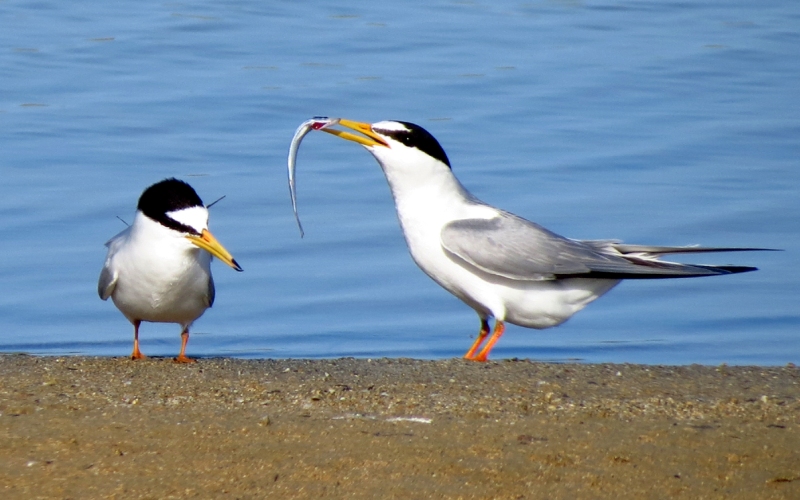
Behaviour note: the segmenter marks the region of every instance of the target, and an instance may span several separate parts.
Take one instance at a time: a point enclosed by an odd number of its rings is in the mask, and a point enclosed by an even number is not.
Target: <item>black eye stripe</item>
[[[200,233],[198,231],[191,227],[181,223],[165,215],[161,218],[155,218],[148,216],[148,217],[152,218],[166,227],[181,232],[195,235],[200,237]]]
[[[376,131],[397,141],[411,148],[416,148],[432,157],[441,161],[450,168],[450,162],[444,150],[435,138],[425,129],[415,124],[406,122],[397,122],[405,126],[407,130],[388,130],[375,128]]]
[[[178,231],[195,235],[199,235],[198,231],[169,217],[168,213],[199,206],[204,206],[202,201],[195,191],[189,184],[173,178],[164,180],[149,187],[142,193],[137,206],[138,210],[151,219],[158,222],[168,228]]]

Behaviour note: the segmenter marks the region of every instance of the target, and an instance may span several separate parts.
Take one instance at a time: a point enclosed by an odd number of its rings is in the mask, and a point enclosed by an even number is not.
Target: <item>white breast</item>
[[[210,264],[211,256],[193,245],[182,235],[149,219],[141,213],[137,213],[136,219],[129,231],[120,235],[121,240],[110,247],[110,268],[119,275],[112,297],[114,303],[129,319],[159,322],[174,322],[188,325],[200,316],[209,306],[212,299]]]
[[[387,175],[395,202],[400,223],[412,257],[418,266],[437,283],[472,307],[482,317],[492,316],[500,320],[531,328],[548,328],[562,323],[591,302],[614,287],[618,280],[568,279],[545,281],[524,281],[512,280],[480,271],[450,257],[444,250],[441,243],[441,231],[446,224],[454,220],[475,218],[488,219],[498,216],[499,211],[472,198],[448,170],[447,175],[428,176],[423,185],[408,185],[401,182],[393,182],[391,175]]]

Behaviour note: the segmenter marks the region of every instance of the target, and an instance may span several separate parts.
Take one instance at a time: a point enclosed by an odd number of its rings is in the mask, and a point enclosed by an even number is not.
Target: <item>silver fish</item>
[[[339,118],[315,117],[302,123],[297,129],[292,140],[289,150],[288,157],[288,180],[293,211],[302,238],[304,233],[297,209],[295,181],[295,170],[297,153],[301,142],[305,135],[312,130],[321,130],[327,127],[334,125],[339,122]]]

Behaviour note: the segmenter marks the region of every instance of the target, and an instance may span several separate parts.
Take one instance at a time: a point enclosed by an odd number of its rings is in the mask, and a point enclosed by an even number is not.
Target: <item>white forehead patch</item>
[[[199,233],[208,228],[208,211],[206,207],[199,206],[195,206],[175,211],[167,212],[166,215],[170,218],[178,222],[194,229]]]
[[[408,131],[408,128],[404,124],[394,121],[381,121],[373,124],[373,129],[376,129],[390,132],[397,131]]]

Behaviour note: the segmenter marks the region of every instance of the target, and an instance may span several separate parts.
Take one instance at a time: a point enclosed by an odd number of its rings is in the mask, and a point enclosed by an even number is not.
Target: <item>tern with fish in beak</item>
[[[372,124],[342,119],[316,118],[302,124],[292,143],[289,160],[290,188],[294,202],[294,159],[302,137],[310,130],[320,130],[362,145],[373,155],[383,170],[393,196],[400,224],[413,260],[429,277],[475,310],[480,318],[480,330],[477,338],[464,357],[476,361],[486,361],[491,350],[504,332],[506,322],[528,328],[543,329],[559,325],[625,279],[685,278],[723,275],[754,271],[755,267],[681,264],[659,260],[660,256],[669,254],[766,250],[757,248],[673,247],[624,244],[614,240],[572,240],[554,233],[537,224],[482,202],[466,190],[454,175],[445,151],[430,133],[418,125],[397,121],[383,121]],[[491,318],[495,321],[493,330],[489,324]],[[335,125],[352,130],[338,130]]]

